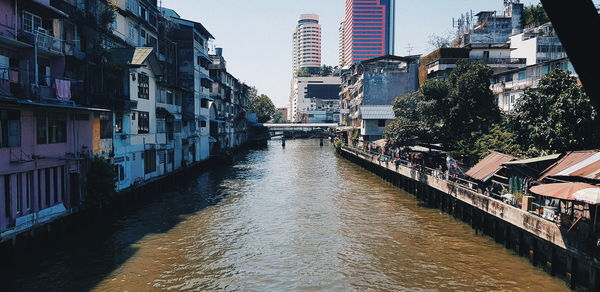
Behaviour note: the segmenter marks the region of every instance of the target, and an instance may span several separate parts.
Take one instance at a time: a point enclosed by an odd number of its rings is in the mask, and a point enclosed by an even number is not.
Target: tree
[[[446,148],[451,149],[463,146],[472,149],[476,140],[474,133],[487,133],[492,125],[500,120],[500,111],[489,88],[492,70],[481,62],[464,61],[459,63],[450,75],[448,81],[436,80],[427,80],[423,87],[417,91],[398,98],[394,102],[394,108],[397,119],[386,130],[386,137],[395,143],[442,143]]]
[[[522,21],[524,26],[533,25],[540,25],[546,23],[550,21],[544,9],[540,3],[536,5],[531,5],[524,8],[522,15]]]
[[[310,77],[311,75],[310,70],[308,68],[304,67],[305,68],[300,68],[300,69],[296,71],[296,77]]]
[[[556,69],[541,79],[537,89],[528,89],[517,103],[515,108],[509,119],[511,129],[515,134],[518,143],[528,150],[533,149],[542,152],[555,153],[573,150],[591,149],[600,146],[599,140],[600,136],[597,126],[597,114],[591,104],[589,99],[581,87],[577,85],[577,80],[561,69]]]
[[[272,118],[273,123],[284,123],[285,121],[285,119],[280,112],[275,112]]]
[[[250,99],[250,110],[255,113],[256,113],[257,117],[259,123],[264,123],[270,120],[276,112],[276,108],[271,100],[267,95],[261,94]]]
[[[500,110],[493,94],[490,88],[490,79],[493,73],[492,69],[482,62],[478,62],[466,60],[458,61],[457,66],[449,76],[450,90],[448,97],[447,105],[449,111],[447,120],[444,126],[446,135],[445,141],[448,145],[452,145],[464,138],[468,139],[473,132],[487,132],[493,124],[500,121]]]
[[[333,71],[333,66],[323,65],[320,70],[321,77],[322,76],[328,76],[332,75]]]
[[[392,144],[396,146],[411,146],[419,143],[423,136],[423,123],[418,106],[422,99],[420,91],[417,91],[401,96],[395,99],[393,105],[396,119],[387,125],[384,131],[385,138]]]
[[[428,41],[427,42],[431,49],[434,50],[441,48],[447,48],[452,46],[452,44],[453,36],[451,32],[449,32],[445,34],[433,34],[428,37]]]
[[[95,158],[91,160],[87,171],[86,194],[85,202],[88,207],[95,208],[99,208],[109,202],[112,194],[114,193],[116,183],[114,167],[110,162],[100,158]]]

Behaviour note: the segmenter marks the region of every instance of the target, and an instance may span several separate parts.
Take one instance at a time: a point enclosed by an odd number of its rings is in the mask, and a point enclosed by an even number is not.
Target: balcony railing
[[[65,54],[65,43],[62,39],[55,38],[47,34],[40,31],[34,33],[26,31],[21,31],[18,36],[18,39],[33,46],[37,45],[38,49],[40,49],[56,54]],[[68,51],[72,52],[74,48],[74,43],[69,41],[68,47]]]
[[[489,65],[526,65],[527,59],[525,58],[491,58],[483,59],[485,58],[476,59],[454,58],[442,58],[431,63],[426,66],[429,68],[440,65],[452,65],[456,64],[461,60],[467,60],[480,61],[485,63]]]

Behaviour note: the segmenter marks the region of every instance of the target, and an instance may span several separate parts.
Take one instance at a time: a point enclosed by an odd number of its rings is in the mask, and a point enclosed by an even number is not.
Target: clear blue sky
[[[338,64],[338,29],[344,13],[344,0],[166,0],[162,0],[162,5],[175,10],[184,18],[203,23],[215,37],[214,46],[223,47],[228,69],[233,75],[271,97],[277,107],[287,106],[292,74],[292,33],[295,27],[297,18],[301,13],[315,13],[320,15],[323,34],[323,63],[334,66]],[[396,43],[396,55],[406,55],[408,43],[413,47],[412,55],[427,53],[430,49],[427,42],[431,34],[445,34],[452,30],[452,19],[470,10],[477,12],[484,10],[503,10],[503,0],[397,0]],[[536,4],[539,0],[524,0],[525,5]]]

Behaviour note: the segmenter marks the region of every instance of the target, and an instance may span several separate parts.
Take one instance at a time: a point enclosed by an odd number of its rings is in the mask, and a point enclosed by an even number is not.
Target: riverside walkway
[[[338,151],[342,156],[375,173],[387,181],[406,190],[433,207],[439,208],[470,224],[477,230],[492,237],[498,242],[515,251],[520,255],[528,257],[532,264],[541,267],[549,273],[565,279],[571,288],[586,287],[593,291],[600,290],[599,265],[595,252],[597,248],[588,246],[577,232],[568,233],[565,227],[536,215],[486,195],[473,188],[472,182],[460,179],[455,181],[449,180],[437,170],[421,167],[409,167],[408,161],[400,160],[397,165],[387,156],[343,145]]]

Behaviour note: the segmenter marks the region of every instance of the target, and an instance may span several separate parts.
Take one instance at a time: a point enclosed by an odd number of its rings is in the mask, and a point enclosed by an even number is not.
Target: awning
[[[570,182],[572,183],[560,183],[546,184],[535,186],[530,189],[530,192],[539,195],[564,200],[585,202],[594,205],[600,205],[600,186],[597,186],[584,183]]]
[[[166,109],[162,107],[157,107],[156,110],[156,114],[157,118],[172,119],[174,119],[174,115],[172,114]]]
[[[381,140],[377,140],[373,142],[370,143],[378,147],[382,147],[386,146],[387,142],[387,140],[385,139],[379,139]]]
[[[209,138],[209,143],[215,143],[219,141],[215,138],[211,136]]]
[[[220,123],[224,123],[226,122],[222,120],[212,119],[211,118],[210,122]]]

